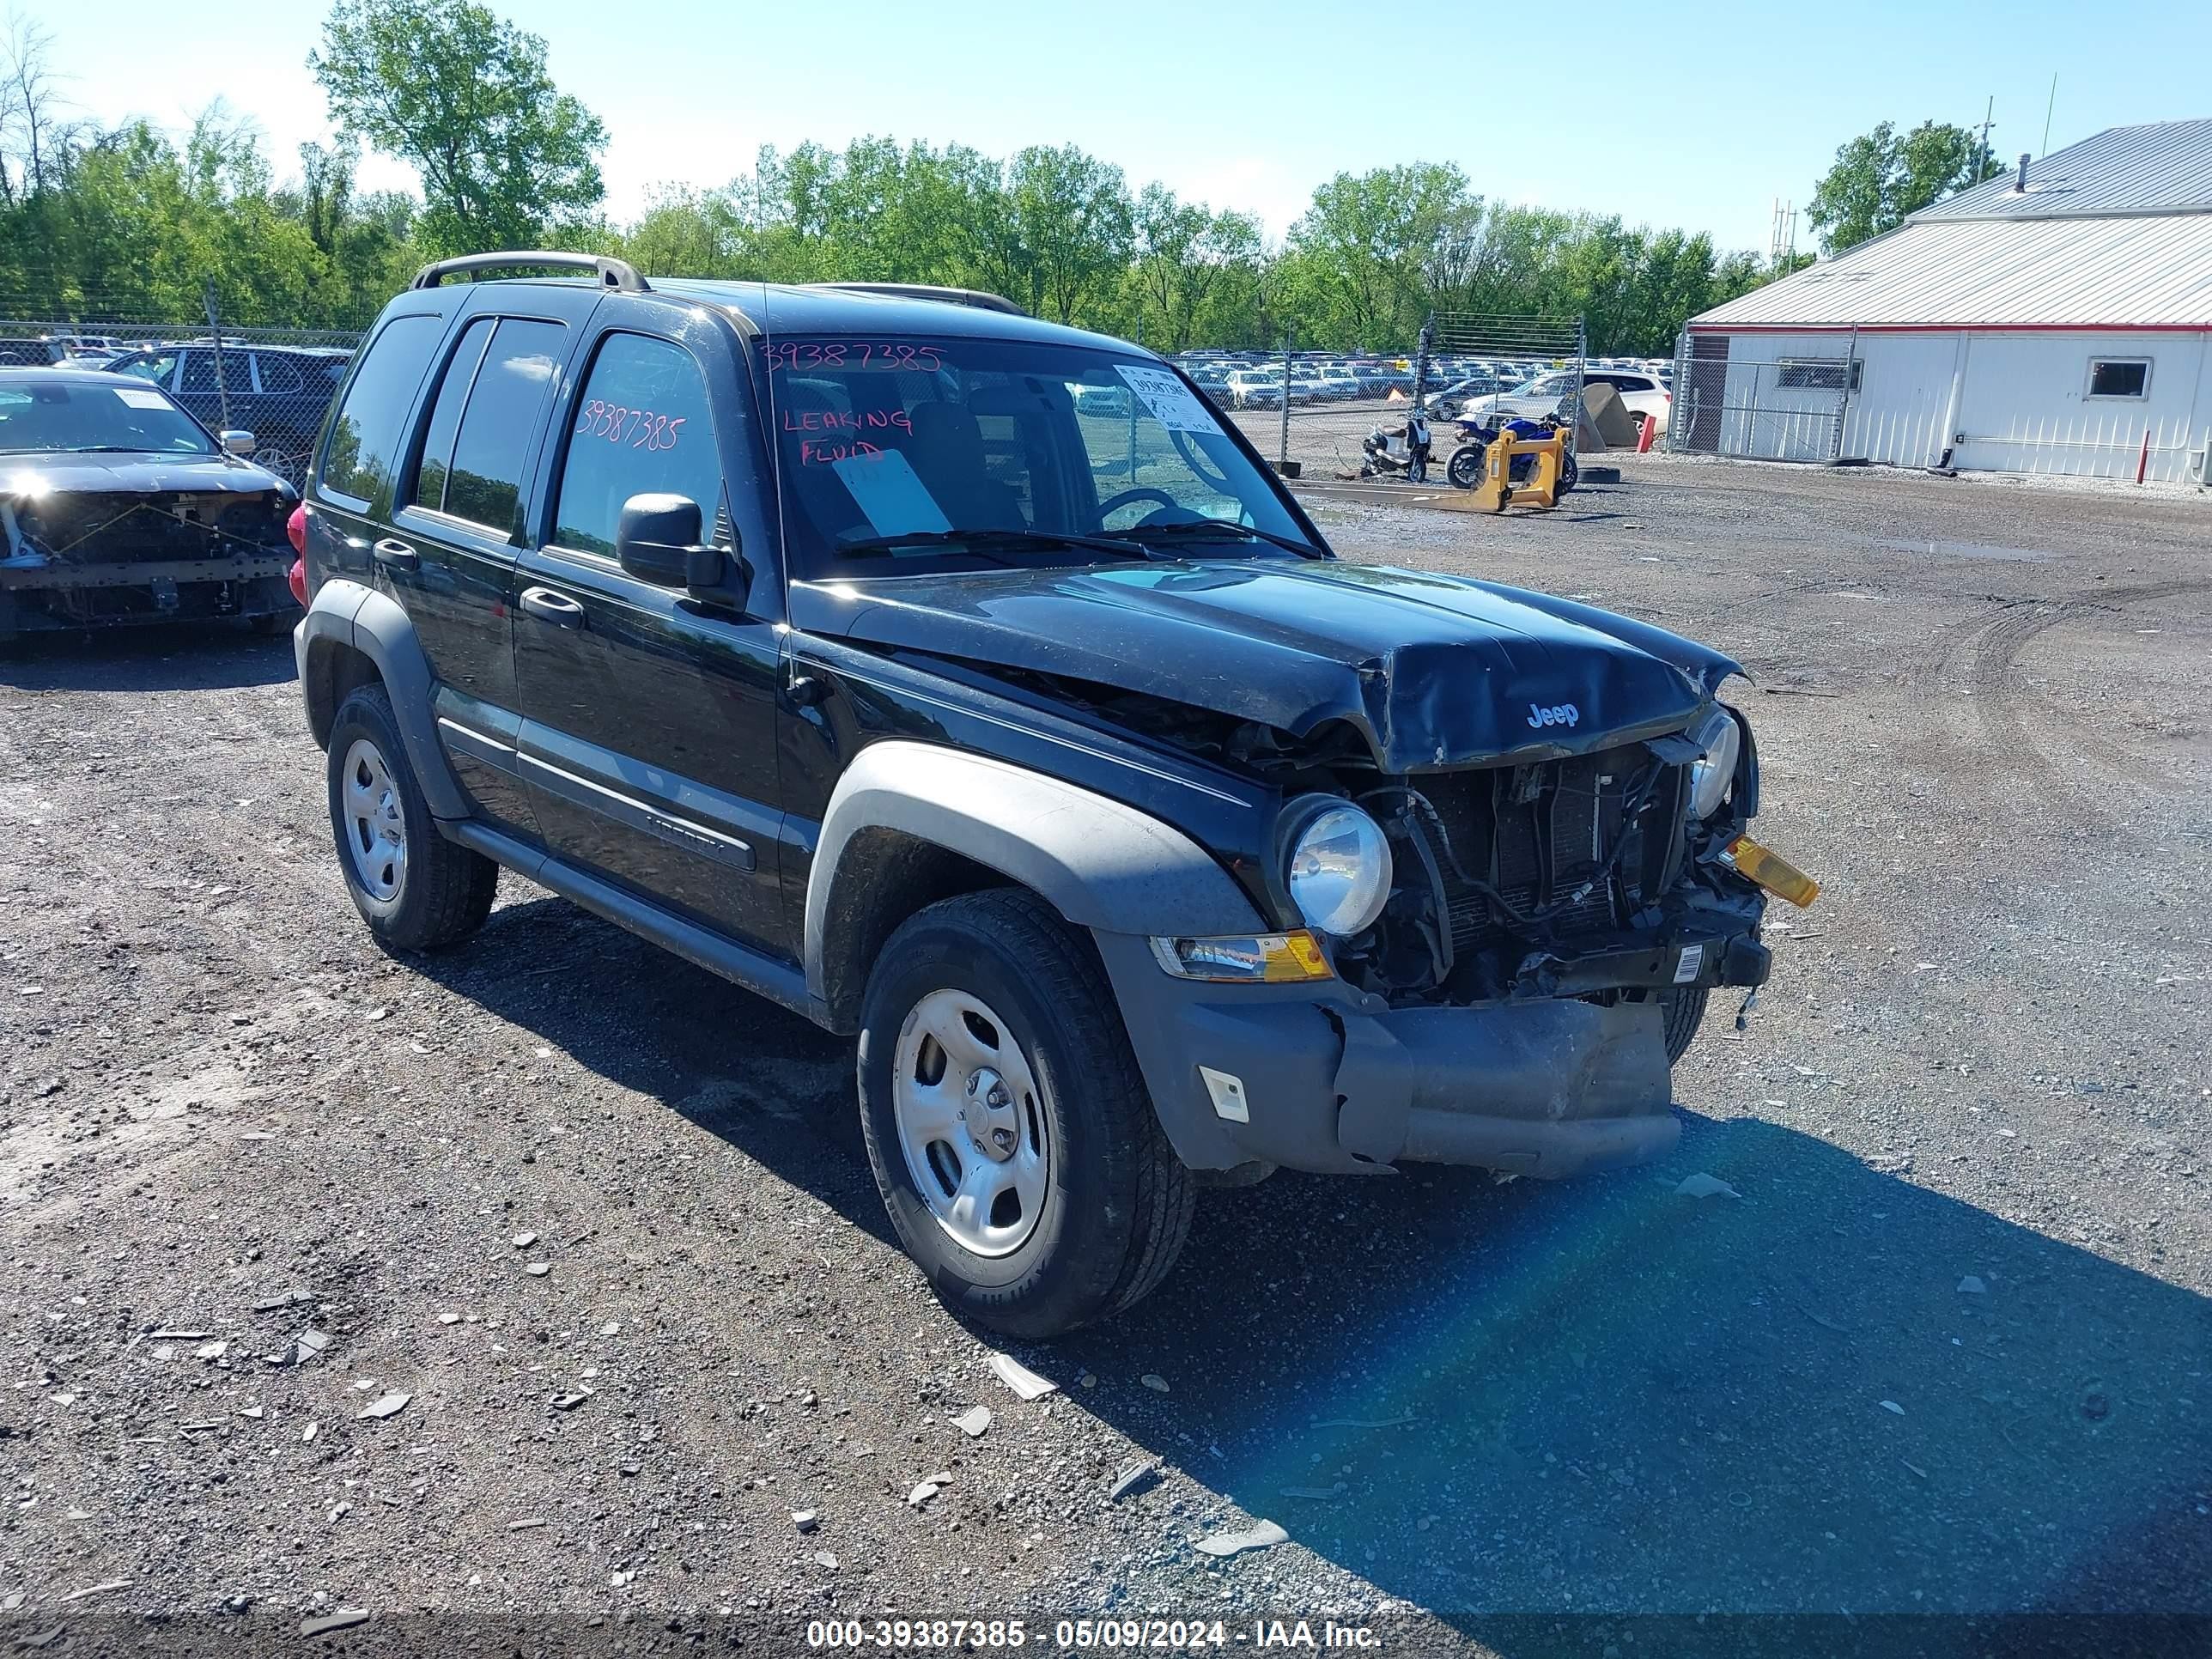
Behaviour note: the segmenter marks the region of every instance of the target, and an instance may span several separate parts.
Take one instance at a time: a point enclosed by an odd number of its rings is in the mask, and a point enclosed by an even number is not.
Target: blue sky
[[[1484,24],[1485,8],[1139,0],[1090,8],[1001,4],[715,5],[702,0],[516,0],[498,9],[548,40],[554,76],[603,118],[612,139],[604,165],[613,213],[633,213],[659,181],[718,184],[748,166],[757,146],[886,134],[1007,154],[1028,143],[1073,142],[1123,167],[1133,188],[1158,177],[1188,196],[1256,212],[1279,235],[1329,174],[1417,158],[1457,162],[1485,195],[1710,231],[1723,246],[1765,247],[1774,198],[1804,202],[1838,143],[1882,119],[1977,122],[1994,94],[1996,154],[2039,151],[2052,73],[2059,73],[2052,149],[2109,125],[2212,115],[2203,67],[2212,56],[2212,13],[2203,8],[2111,0],[2091,11],[2056,3],[1868,0],[1850,8],[1588,3],[1509,7],[1502,28]],[[29,1],[26,15],[51,30],[70,101],[103,120],[138,114],[179,127],[215,94],[260,126],[281,173],[326,127],[319,93],[303,61],[319,35],[320,6],[219,3],[182,14],[173,0]],[[410,184],[404,167],[372,161],[365,183]]]

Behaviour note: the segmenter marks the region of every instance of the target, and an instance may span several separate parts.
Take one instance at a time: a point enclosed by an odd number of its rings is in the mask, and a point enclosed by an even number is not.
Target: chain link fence
[[[1175,358],[1237,422],[1256,447],[1297,475],[1355,477],[1360,469],[1363,443],[1374,429],[1397,430],[1419,407],[1432,422],[1554,416],[1579,404],[1585,375],[1581,320],[1437,312],[1414,340],[1395,349],[1332,352],[1285,348],[1276,354],[1195,349]],[[1451,447],[1449,427],[1435,435],[1432,462],[1438,468]]]
[[[297,487],[302,483],[315,438],[362,336],[359,331],[251,327],[233,331],[216,325],[90,322],[22,317],[0,319],[0,366],[71,365],[131,375],[158,386],[213,433],[244,431],[253,434],[252,459]]]
[[[1784,341],[1768,344],[1759,336],[1696,333],[1685,330],[1678,342],[1673,410],[1667,438],[1669,452],[1754,459],[1833,463],[1842,455],[1845,422],[1863,369],[1853,337],[1842,353],[1818,354]]]

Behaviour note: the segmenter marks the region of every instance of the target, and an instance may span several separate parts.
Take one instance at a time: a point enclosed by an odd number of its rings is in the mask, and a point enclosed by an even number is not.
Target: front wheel
[[[1710,991],[1704,987],[1690,990],[1672,990],[1661,994],[1666,1054],[1670,1066],[1679,1063],[1694,1039],[1706,1011]]]
[[[1564,453],[1557,492],[1563,495],[1577,487],[1579,477],[1579,471],[1573,451]]]
[[[948,1307],[994,1329],[1029,1340],[1055,1337],[1132,1306],[1164,1278],[1184,1242],[1194,1203],[1194,1182],[1167,1144],[1135,1063],[1113,994],[1089,941],[1029,892],[998,890],[949,899],[922,910],[895,932],[878,957],[864,998],[857,1067],[864,1137],[878,1186],[902,1244]]]
[[[1483,477],[1486,445],[1471,443],[1461,447],[1450,456],[1447,466],[1447,477],[1453,486],[1464,489],[1473,489]]]

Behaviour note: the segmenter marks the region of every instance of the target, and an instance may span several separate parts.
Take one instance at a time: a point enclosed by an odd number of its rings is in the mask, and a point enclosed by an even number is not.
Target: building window
[[[1785,389],[1812,389],[1841,392],[1846,386],[1846,365],[1844,359],[1784,359],[1778,363],[1778,386]],[[1854,358],[1848,362],[1848,383],[1850,391],[1856,392],[1860,389],[1863,362]]]
[[[2087,394],[2088,398],[2141,400],[2147,397],[2151,360],[2143,358],[2091,359]]]

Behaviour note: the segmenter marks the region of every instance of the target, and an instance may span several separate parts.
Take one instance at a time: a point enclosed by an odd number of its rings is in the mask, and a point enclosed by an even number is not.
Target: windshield
[[[790,574],[799,579],[1021,563],[1091,562],[1127,546],[1127,556],[1290,555],[1273,538],[1310,547],[1313,538],[1286,507],[1272,479],[1249,459],[1177,375],[1159,363],[1060,343],[850,337],[764,340]],[[1054,543],[1057,537],[1091,538],[1092,544]],[[987,532],[966,545],[963,532]]]
[[[207,454],[216,450],[204,431],[156,388],[143,384],[32,378],[0,380],[0,453],[94,451]]]

